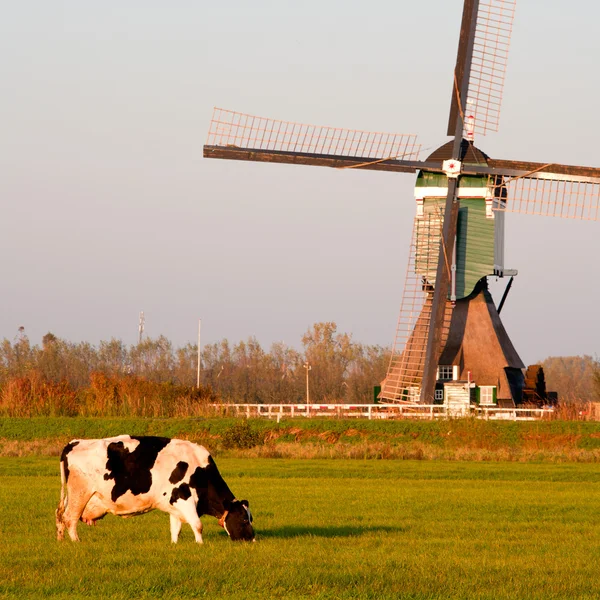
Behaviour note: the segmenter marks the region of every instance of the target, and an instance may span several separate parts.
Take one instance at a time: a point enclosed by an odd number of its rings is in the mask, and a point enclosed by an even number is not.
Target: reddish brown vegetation
[[[89,386],[75,390],[64,380],[57,382],[48,379],[36,371],[30,371],[26,375],[8,379],[0,389],[0,413],[6,416],[18,417],[45,416],[115,416],[166,417],[198,416],[204,414],[206,404],[216,402],[216,397],[210,388],[204,387],[198,388],[166,382],[154,382],[135,375],[111,376],[98,372],[91,372]]]

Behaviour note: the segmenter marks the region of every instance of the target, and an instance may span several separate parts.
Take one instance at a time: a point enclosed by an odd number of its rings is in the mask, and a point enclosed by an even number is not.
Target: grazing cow
[[[77,524],[80,519],[91,525],[109,513],[125,517],[137,515],[158,509],[170,514],[171,542],[177,542],[182,523],[187,522],[193,530],[196,542],[202,543],[202,525],[200,517],[206,514],[217,518],[232,540],[255,540],[248,500],[236,500],[220,474],[212,457],[204,447],[187,441],[160,437],[122,435],[114,438],[90,440],[72,440],[63,450],[60,461],[61,475],[61,497],[56,513],[57,539],[62,540],[66,528],[72,541],[78,541]]]

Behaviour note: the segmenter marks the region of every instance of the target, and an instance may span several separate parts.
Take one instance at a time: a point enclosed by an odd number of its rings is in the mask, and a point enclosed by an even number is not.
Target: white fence
[[[527,408],[500,408],[493,406],[473,406],[468,410],[455,410],[439,404],[427,405],[413,404],[259,404],[212,404],[214,411],[224,416],[237,416],[251,418],[263,417],[279,421],[285,418],[303,417],[308,418],[337,418],[378,419],[424,419],[431,420],[439,418],[453,418],[470,416],[490,420],[538,420],[551,417],[554,412],[552,408],[537,409]]]

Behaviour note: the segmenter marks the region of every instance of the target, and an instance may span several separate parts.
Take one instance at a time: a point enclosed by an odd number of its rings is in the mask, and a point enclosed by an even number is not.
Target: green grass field
[[[309,598],[513,599],[600,598],[600,518],[600,471],[595,464],[544,464],[394,461],[219,459],[220,470],[237,496],[251,499],[258,539],[256,544],[231,543],[213,518],[205,517],[205,544],[197,547],[188,526],[183,529],[179,545],[170,544],[168,516],[157,512],[127,520],[108,516],[95,527],[80,526],[81,544],[55,541],[53,512],[59,495],[58,461],[54,458],[0,458],[0,597],[11,598],[272,598]]]

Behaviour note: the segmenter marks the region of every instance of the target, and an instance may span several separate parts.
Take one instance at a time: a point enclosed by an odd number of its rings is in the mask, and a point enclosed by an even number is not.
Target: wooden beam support
[[[499,315],[503,307],[509,292],[512,286],[514,280],[514,276],[511,276],[503,295],[501,300],[498,306],[497,311],[498,315]]]
[[[465,0],[464,4],[456,63],[454,73],[454,79],[452,85],[451,106],[450,110],[447,134],[450,136],[456,135],[457,125],[457,119],[462,120],[461,114],[463,114],[464,107],[459,108],[458,99],[459,94],[456,85],[460,86],[465,78],[465,67],[470,71],[472,52],[472,39],[475,28],[475,24],[472,20],[477,18],[477,12],[473,10],[473,6],[474,0]],[[464,92],[465,99],[461,98],[464,103],[468,89],[468,78],[467,80],[467,90],[460,90],[461,96]]]
[[[531,172],[533,177],[537,176],[539,177],[545,174],[552,175],[563,175],[567,178],[571,178],[584,181],[588,179],[596,181],[600,181],[600,168],[590,167],[555,164],[496,159],[488,159],[488,167],[498,174],[512,175],[514,173],[520,176],[525,176]]]
[[[442,236],[440,244],[427,341],[422,378],[420,402],[424,404],[433,403],[438,361],[442,351],[442,332],[450,282],[449,266],[446,262],[446,249],[453,249],[457,228],[459,202],[457,196],[459,181],[455,178],[448,177],[448,188],[445,206]],[[462,66],[461,80],[457,78],[456,83],[460,91],[456,108],[460,108],[459,113],[452,123],[452,112],[449,124],[449,131],[454,126],[454,137],[452,158],[457,161],[461,159],[463,140],[463,121],[462,117],[465,113],[474,46],[476,24],[479,7],[479,0],[465,0],[457,66],[460,62]]]
[[[325,155],[295,152],[277,151],[241,148],[233,146],[214,146],[204,145],[204,158],[211,158],[300,165],[319,166],[342,169],[349,168],[405,173],[412,173],[422,170],[431,172],[442,173],[442,164],[438,161],[385,160],[337,155]],[[462,175],[501,175],[509,177],[520,177],[527,176],[543,178],[554,177],[567,180],[600,182],[600,168],[497,159],[490,158],[487,165],[462,164]]]
[[[204,158],[211,158],[300,165],[321,166],[335,168],[353,168],[392,172],[413,173],[421,169],[437,171],[441,172],[441,165],[438,161],[430,163],[421,161],[389,160],[333,155],[325,155],[282,151],[249,149],[232,146],[212,146],[204,145]]]

